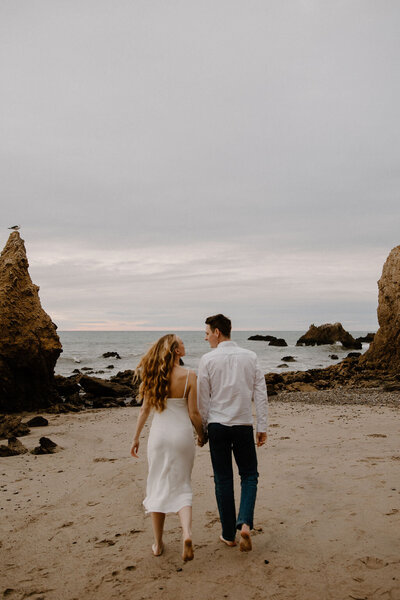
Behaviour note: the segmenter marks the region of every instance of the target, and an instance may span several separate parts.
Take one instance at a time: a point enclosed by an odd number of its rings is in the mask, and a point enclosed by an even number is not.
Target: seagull
[[[20,227],[19,225],[14,225],[14,226],[7,228],[15,231],[17,231],[21,228]]]

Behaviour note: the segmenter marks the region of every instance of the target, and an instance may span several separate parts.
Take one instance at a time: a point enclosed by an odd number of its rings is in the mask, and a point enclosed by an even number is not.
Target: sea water
[[[100,377],[107,378],[121,371],[135,368],[141,357],[158,338],[167,333],[164,331],[60,331],[59,335],[64,350],[56,365],[55,373],[67,376],[71,375],[75,369],[89,368]],[[291,370],[304,370],[327,367],[340,361],[348,355],[350,349],[344,349],[340,343],[310,347],[296,347],[296,341],[306,332],[302,331],[234,331],[231,338],[241,346],[256,352],[262,372],[285,372]],[[184,365],[196,371],[201,356],[210,350],[209,345],[204,339],[204,331],[182,331],[177,332],[185,344],[186,352],[184,359]],[[272,347],[268,342],[248,340],[249,336],[256,334],[273,335],[278,338],[284,338],[288,345],[287,347]],[[103,358],[105,352],[117,352],[121,358]],[[282,367],[285,356],[292,356],[296,362],[287,362],[287,367]],[[354,338],[366,335],[366,331],[351,332]],[[365,352],[370,344],[363,343],[361,353]],[[333,354],[338,355],[337,361],[329,356]]]

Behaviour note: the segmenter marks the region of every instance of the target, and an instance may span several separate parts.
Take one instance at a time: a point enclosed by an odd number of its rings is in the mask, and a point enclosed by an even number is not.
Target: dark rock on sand
[[[68,377],[64,377],[60,375],[55,375],[55,382],[57,390],[60,396],[65,397],[69,397],[76,393],[80,390],[79,382],[79,378],[75,375]]]
[[[90,377],[86,375],[81,375],[79,382],[81,387],[87,392],[92,394],[96,397],[126,397],[132,395],[132,388],[114,381],[108,381],[100,378]]]
[[[296,362],[296,359],[292,356],[285,356],[284,358],[283,356],[281,360],[285,362]]]
[[[12,437],[20,437],[29,434],[30,430],[26,423],[22,423],[22,417],[14,415],[0,415],[0,439],[6,439]]]
[[[351,334],[345,331],[341,323],[337,323],[333,324],[326,324],[319,326],[312,324],[306,334],[300,337],[295,346],[301,346],[328,345],[340,342],[343,347],[351,349],[361,349],[362,345],[360,341],[355,340]]]
[[[121,359],[120,355],[116,352],[107,352],[102,355],[104,359],[105,358],[114,357],[117,359]]]
[[[40,445],[32,450],[31,453],[37,455],[48,454],[52,454],[62,449],[54,442],[48,438],[44,437],[41,437],[39,441]]]
[[[28,421],[26,424],[27,425],[30,427],[39,427],[48,426],[48,420],[45,418],[41,416],[36,416]]]
[[[28,450],[16,437],[12,437],[8,439],[8,447],[14,451],[18,454],[24,454],[28,452]]]
[[[269,342],[269,346],[284,347],[285,347],[288,345],[286,341],[282,338],[275,338]]]
[[[28,449],[15,437],[10,437],[8,440],[8,445],[0,445],[0,456],[4,457],[9,456],[13,456],[27,453]]]
[[[56,331],[56,326],[42,308],[38,293],[39,287],[32,283],[28,270],[29,266],[24,243],[16,230],[10,236],[0,258],[0,411],[13,412],[36,409],[49,406],[57,400],[57,394],[54,383],[54,367],[62,350],[60,341]]]

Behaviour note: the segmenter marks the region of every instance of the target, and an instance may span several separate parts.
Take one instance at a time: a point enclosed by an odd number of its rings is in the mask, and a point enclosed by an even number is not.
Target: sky
[[[270,330],[307,330],[310,324],[341,322],[348,331],[377,330],[378,279],[391,248],[400,244],[399,209],[400,169],[400,3],[396,0],[211,0],[0,0],[0,247],[8,241],[8,227],[19,223],[27,250],[32,280],[40,286],[41,303],[61,330],[202,329],[205,317],[220,312],[231,317],[235,329]]]

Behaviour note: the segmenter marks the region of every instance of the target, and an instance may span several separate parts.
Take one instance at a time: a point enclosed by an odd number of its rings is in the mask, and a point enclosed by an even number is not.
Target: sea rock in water
[[[276,336],[266,335],[256,334],[249,337],[248,340],[255,341],[265,341],[270,342],[277,339]]]
[[[281,360],[285,362],[296,362],[296,359],[292,356],[285,356],[284,358],[283,356]]]
[[[24,243],[18,232],[12,232],[0,257],[0,410],[7,412],[14,412],[50,406],[57,397],[54,382],[54,367],[62,349],[55,325],[43,309],[38,295],[39,287],[32,283],[28,270],[29,266]]]
[[[383,267],[382,274],[378,284],[379,293],[377,314],[379,325],[379,329],[374,338],[369,348],[359,360],[359,364],[364,367],[374,368],[378,367],[397,373],[400,371],[400,245],[392,249]]]
[[[285,347],[288,345],[286,341],[282,338],[275,338],[269,342],[269,346],[284,347]]]
[[[364,343],[370,343],[374,340],[375,334],[373,333],[369,333],[365,336],[361,336],[356,338],[357,341]]]
[[[300,337],[295,346],[300,346],[329,345],[338,342],[342,343],[343,347],[351,349],[361,349],[362,345],[360,341],[355,340],[351,334],[345,331],[341,323],[337,323],[333,324],[325,324],[318,326],[311,324],[309,329],[304,335]]]
[[[105,354],[104,352],[102,356],[105,358],[115,357],[117,359],[121,359],[121,356],[117,353],[119,352],[106,352]]]

